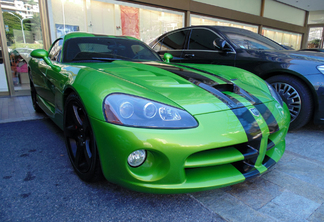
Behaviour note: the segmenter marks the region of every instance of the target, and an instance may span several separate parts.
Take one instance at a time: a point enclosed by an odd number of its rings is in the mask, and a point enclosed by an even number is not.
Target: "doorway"
[[[16,1],[19,3],[12,5],[12,2],[1,2],[1,7],[0,12],[1,20],[0,29],[1,27],[2,50],[3,62],[0,66],[0,95],[2,90],[4,94],[8,94],[12,96],[26,95],[30,95],[30,86],[28,74],[28,63],[30,59],[30,54],[34,49],[43,48],[43,43],[41,27],[41,22],[38,1]]]

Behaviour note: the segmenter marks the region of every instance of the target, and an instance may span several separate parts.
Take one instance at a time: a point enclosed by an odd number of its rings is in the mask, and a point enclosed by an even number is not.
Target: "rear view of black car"
[[[173,55],[171,62],[180,63],[199,63],[225,65],[233,66],[247,70],[259,76],[267,81],[276,89],[288,106],[291,116],[291,121],[290,130],[297,129],[303,126],[312,119],[317,124],[324,124],[324,54],[302,51],[295,51],[287,50],[277,43],[263,36],[247,30],[230,27],[212,26],[193,26],[172,31],[164,34],[152,42],[150,46],[162,56],[165,52]]]

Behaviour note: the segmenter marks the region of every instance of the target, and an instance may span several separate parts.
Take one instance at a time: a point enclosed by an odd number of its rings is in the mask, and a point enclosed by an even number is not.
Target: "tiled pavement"
[[[268,221],[301,221],[324,222],[324,216],[324,126],[318,126],[311,124],[297,131],[288,132],[286,139],[286,151],[282,158],[270,171],[263,175],[243,183],[224,188],[190,194],[211,210],[218,214],[226,220],[231,221],[259,221],[263,222]]]
[[[41,113],[41,114],[35,112],[33,107],[32,104],[31,97],[29,96],[21,96],[17,97],[0,97],[0,123],[12,122],[29,120],[45,118],[45,115]]]
[[[219,215],[227,221],[263,221],[310,221],[317,222],[324,221],[324,126],[317,126],[311,124],[298,131],[289,132],[286,138],[286,151],[282,159],[266,174],[243,183],[219,189],[189,194],[187,194],[198,201],[209,210]],[[0,123],[45,118],[45,114],[36,114],[33,108],[30,96],[22,97],[10,97],[0,98]]]

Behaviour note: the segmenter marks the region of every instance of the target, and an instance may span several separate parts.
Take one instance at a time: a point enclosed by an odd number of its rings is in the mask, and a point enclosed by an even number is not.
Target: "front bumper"
[[[279,108],[272,103],[267,104],[278,124],[278,130],[270,133],[269,128],[262,116],[254,116],[255,124],[259,125],[262,134],[255,139],[259,140],[258,147],[255,147],[255,141],[248,138],[241,123],[231,110],[194,116],[199,122],[198,128],[171,130],[138,128],[115,125],[92,118],[91,122],[96,139],[103,172],[108,181],[115,183],[136,191],[156,193],[178,193],[191,192],[222,187],[242,182],[247,179],[262,174],[279,160],[285,151],[285,138],[289,125],[290,119],[287,107]],[[130,153],[139,149],[145,149],[147,153],[147,158],[143,165],[133,168],[128,165],[127,158]]]

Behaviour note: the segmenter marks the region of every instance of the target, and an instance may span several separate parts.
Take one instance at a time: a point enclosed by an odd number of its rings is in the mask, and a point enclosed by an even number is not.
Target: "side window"
[[[216,49],[214,45],[213,46],[213,41],[217,38],[219,38],[216,34],[208,30],[204,29],[193,29],[190,37],[189,44],[189,49],[202,50],[214,50]]]
[[[244,49],[265,50],[270,50],[277,49],[272,46],[266,43],[267,42],[258,41],[260,40],[248,36],[237,34],[227,34],[227,35],[232,41],[236,46]]]
[[[63,41],[64,40],[60,39],[59,40],[55,42],[51,49],[49,53],[49,58],[53,61],[59,61],[60,56],[62,47]]]
[[[161,47],[161,51],[168,50],[179,50],[184,48],[186,37],[189,32],[188,30],[184,30],[186,31],[181,31],[174,33],[173,33],[169,35],[164,38]]]

